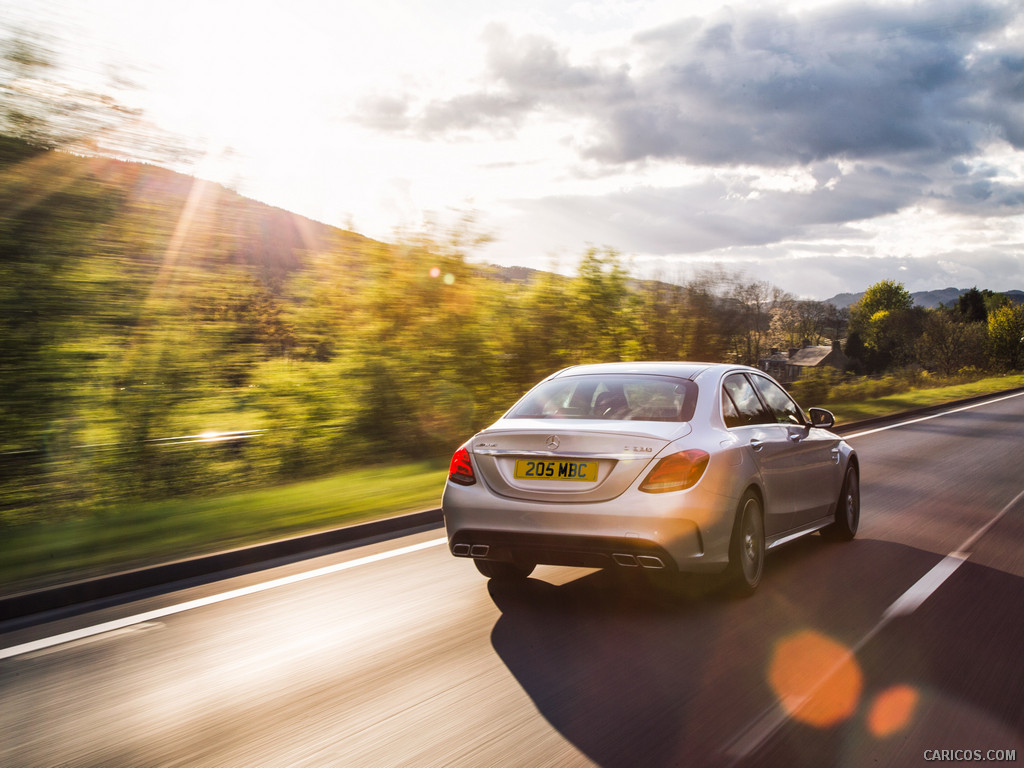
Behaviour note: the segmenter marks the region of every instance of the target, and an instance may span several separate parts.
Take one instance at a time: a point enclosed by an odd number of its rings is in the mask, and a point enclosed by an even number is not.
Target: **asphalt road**
[[[851,543],[829,544],[814,535],[770,553],[762,587],[750,600],[731,599],[698,582],[674,591],[622,582],[603,572],[541,567],[524,588],[495,589],[467,562],[449,557],[438,529],[5,632],[0,625],[0,766],[665,766],[672,765],[901,766],[963,761],[1024,765],[1024,395],[1016,395],[952,413],[848,437],[861,455],[863,518],[859,537]]]

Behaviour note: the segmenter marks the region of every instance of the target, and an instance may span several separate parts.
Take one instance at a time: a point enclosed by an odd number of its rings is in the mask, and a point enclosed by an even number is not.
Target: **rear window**
[[[510,419],[542,418],[573,419],[589,419],[682,422],[692,419],[698,387],[693,381],[666,376],[617,374],[613,375],[590,374],[555,378],[537,385],[504,416]]]

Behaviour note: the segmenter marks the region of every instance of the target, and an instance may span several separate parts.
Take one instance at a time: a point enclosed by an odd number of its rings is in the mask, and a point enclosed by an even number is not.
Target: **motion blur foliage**
[[[866,377],[844,374],[831,367],[809,370],[797,381],[788,385],[789,392],[805,407],[822,406],[828,407],[829,403],[857,403],[898,394],[917,389],[930,389],[968,383],[984,378],[989,375],[985,370],[972,367],[965,367],[946,375],[938,374],[919,368],[906,368],[891,373]]]
[[[168,164],[183,163],[197,158],[199,153],[196,148],[144,119],[141,110],[127,106],[129,94],[137,88],[120,68],[108,67],[107,82],[101,92],[71,85],[57,64],[59,41],[40,32],[6,29],[7,35],[0,39],[0,135],[16,139],[40,150],[57,150],[78,155],[130,156],[144,162]]]
[[[454,228],[399,235],[394,243],[377,242],[245,199],[221,187],[150,166],[47,150],[9,136],[0,138],[0,488],[0,526],[100,514],[126,501],[212,494],[330,474],[344,468],[447,456],[458,443],[490,422],[543,376],[569,365],[598,361],[680,359],[757,364],[771,349],[830,342],[846,332],[844,314],[818,302],[800,302],[767,284],[715,269],[675,282],[633,279],[618,252],[589,248],[572,277],[470,263],[473,248],[483,240],[470,216]],[[860,381],[815,372],[794,387],[803,402],[858,397],[924,380],[921,363],[937,371],[985,363],[964,353],[961,332],[1001,367],[1020,366],[1021,311],[985,297],[986,324],[907,308],[899,286],[874,293],[899,300],[876,308],[866,303],[850,317],[850,340],[863,333],[865,358],[875,367],[908,362],[919,372]]]
[[[577,275],[572,284],[569,304],[572,312],[567,329],[577,341],[569,347],[575,351],[577,363],[599,360],[627,360],[637,352],[632,340],[635,336],[635,332],[626,272],[616,252],[607,248],[602,252],[591,247],[583,256],[578,267]]]
[[[218,428],[247,428],[255,417],[243,414],[251,372],[262,361],[287,352],[292,344],[272,279],[295,268],[295,248],[284,249],[286,258],[270,264],[263,249],[252,247],[264,221],[281,219],[273,210],[254,217],[253,205],[218,188],[158,168],[44,150],[9,136],[0,138],[0,365],[4,394],[0,407],[0,461],[7,470],[0,481],[0,521],[82,514],[122,498],[147,498],[215,486],[224,481],[237,461],[209,461],[209,452],[172,450],[166,438]]]
[[[845,376],[834,368],[828,366],[821,368],[810,369],[806,372],[796,381],[789,384],[788,389],[795,399],[806,407],[825,406],[833,397],[833,390],[844,382],[849,380],[850,376]]]
[[[494,343],[498,330],[495,319],[496,301],[483,286],[483,279],[467,264],[457,238],[431,239],[421,236],[397,244],[367,243],[345,251],[319,255],[293,282],[293,294],[301,295],[311,288],[308,299],[296,302],[290,314],[300,343],[298,354],[311,364],[346,360],[348,375],[325,388],[322,398],[341,397],[352,406],[345,433],[355,449],[348,460],[371,455],[378,461],[435,456],[443,452],[472,426],[477,408],[492,411],[502,400],[479,372],[494,369],[501,346]]]
[[[120,201],[82,171],[76,159],[46,153],[7,138],[0,138],[0,362],[3,397],[0,401],[0,448],[5,468],[18,470],[3,473],[0,489],[15,519],[33,506],[39,494],[57,509],[76,510],[94,482],[86,462],[77,463],[69,458],[71,447],[80,442],[86,426],[79,409],[94,394],[102,352],[93,341],[117,330],[120,317],[117,301],[110,303],[104,286],[118,284],[116,270],[94,267],[92,256]],[[42,173],[50,184],[40,190],[35,181]]]

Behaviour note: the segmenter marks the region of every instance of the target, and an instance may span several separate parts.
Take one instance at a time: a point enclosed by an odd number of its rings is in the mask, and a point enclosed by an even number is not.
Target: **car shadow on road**
[[[548,722],[589,760],[602,766],[732,765],[736,760],[729,747],[778,702],[769,670],[786,638],[811,637],[840,648],[853,648],[899,595],[937,562],[937,554],[893,543],[865,540],[831,546],[812,536],[771,554],[760,591],[750,599],[731,599],[709,583],[691,581],[676,589],[626,582],[603,570],[557,586],[534,578],[520,585],[490,583],[489,590],[501,614],[492,631],[493,648]],[[954,696],[981,696],[978,706],[1006,707],[1005,690],[953,691]],[[900,637],[902,652],[928,654],[937,646],[905,629]],[[820,732],[826,750],[845,722]],[[872,681],[867,679],[863,696],[850,720],[859,717]],[[1015,582],[1006,588],[1020,590],[1020,578],[994,572]]]
[[[566,738],[597,764],[606,766],[671,765],[685,752],[686,730],[679,725],[697,717],[703,705],[699,697],[722,619],[713,599],[705,596],[687,597],[618,580],[605,571],[599,571],[559,587],[534,578],[521,585],[489,584],[494,602],[503,611],[491,634],[494,648],[543,715]],[[695,623],[706,627],[704,634],[686,630]]]

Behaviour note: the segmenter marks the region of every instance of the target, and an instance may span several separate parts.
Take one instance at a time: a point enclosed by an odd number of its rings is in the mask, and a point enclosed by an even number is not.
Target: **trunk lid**
[[[669,443],[690,433],[690,424],[677,422],[583,421],[523,420],[502,421],[478,434],[468,444],[483,481],[495,492],[504,496],[531,501],[596,502],[615,498],[625,491],[652,462],[653,458]]]

